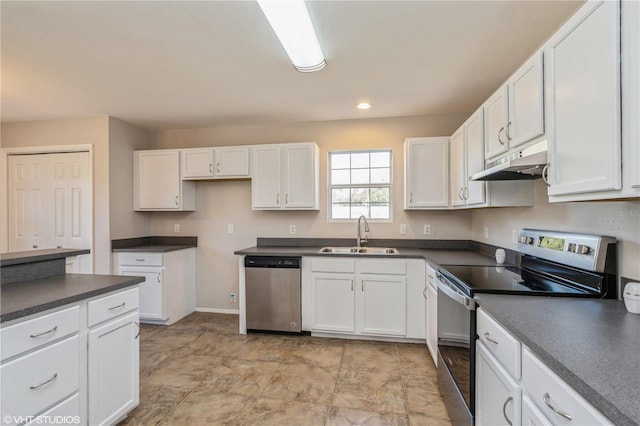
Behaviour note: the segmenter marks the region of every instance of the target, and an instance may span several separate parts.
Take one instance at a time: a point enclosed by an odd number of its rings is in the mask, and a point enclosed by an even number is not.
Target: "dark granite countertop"
[[[112,243],[112,252],[158,252],[160,253],[197,247],[197,237],[169,236],[152,236],[150,237],[143,237],[113,240]]]
[[[492,316],[528,347],[565,381],[616,425],[640,425],[640,315],[627,312],[623,302],[616,300],[600,300],[568,298],[480,294],[475,297],[480,306]]]
[[[9,321],[26,316],[116,290],[132,286],[144,281],[144,277],[80,274],[65,274],[46,278],[0,285],[0,322]]]
[[[5,253],[0,254],[0,266],[8,266],[24,264],[51,260],[62,259],[73,256],[91,253],[89,249],[67,249],[61,248],[59,249],[46,249],[17,252]]]

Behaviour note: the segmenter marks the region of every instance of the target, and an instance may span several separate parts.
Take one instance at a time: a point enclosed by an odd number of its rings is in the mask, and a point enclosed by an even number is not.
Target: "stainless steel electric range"
[[[521,254],[519,265],[481,266],[457,266],[441,265],[436,275],[438,290],[438,385],[453,424],[473,424],[475,409],[475,351],[476,327],[474,294],[479,293],[597,298],[617,298],[616,255],[616,241],[614,237],[528,229],[523,229],[519,236],[518,250]]]

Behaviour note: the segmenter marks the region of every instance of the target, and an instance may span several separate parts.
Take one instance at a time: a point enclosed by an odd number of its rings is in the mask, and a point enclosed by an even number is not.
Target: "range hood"
[[[488,168],[483,171],[474,174],[468,178],[472,181],[489,181],[512,180],[526,180],[537,179],[542,177],[543,170],[547,163],[547,145],[545,141],[504,157],[490,164]]]

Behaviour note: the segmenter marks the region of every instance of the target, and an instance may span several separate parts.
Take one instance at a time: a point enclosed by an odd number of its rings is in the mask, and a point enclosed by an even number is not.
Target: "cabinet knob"
[[[179,197],[177,194],[175,197],[175,205],[178,206],[179,206]]]
[[[220,162],[218,162],[216,166],[216,171],[219,175],[220,171]]]
[[[38,247],[38,245],[33,245],[32,247],[33,249],[37,249]]]

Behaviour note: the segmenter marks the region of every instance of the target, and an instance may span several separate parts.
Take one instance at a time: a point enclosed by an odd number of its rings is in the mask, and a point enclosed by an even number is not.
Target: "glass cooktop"
[[[572,287],[546,277],[531,273],[514,266],[474,266],[444,265],[439,268],[439,272],[446,278],[471,297],[475,293],[533,294],[560,295],[584,295],[588,294],[583,290]]]

